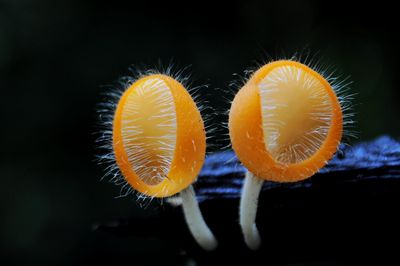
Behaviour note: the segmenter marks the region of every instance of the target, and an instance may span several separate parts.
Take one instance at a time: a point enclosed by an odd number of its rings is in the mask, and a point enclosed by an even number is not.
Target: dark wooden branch
[[[132,235],[145,237],[154,236],[176,245],[177,249],[183,249],[200,264],[217,263],[228,263],[235,264],[242,259],[249,263],[259,261],[285,263],[297,263],[307,261],[336,261],[349,256],[355,257],[366,256],[384,252],[385,256],[392,255],[397,244],[400,230],[400,220],[397,216],[400,200],[400,143],[392,138],[384,136],[370,142],[361,143],[352,147],[342,146],[334,159],[321,171],[306,181],[288,184],[265,182],[260,198],[257,222],[263,241],[262,249],[256,252],[249,251],[243,243],[238,221],[238,205],[245,168],[239,164],[232,151],[217,153],[208,157],[195,187],[205,219],[219,240],[220,246],[215,252],[205,253],[194,242],[185,224],[180,208],[169,206],[160,209],[154,217],[147,219],[135,217],[114,221],[110,225],[102,224],[95,227],[97,231],[104,231],[123,236]]]

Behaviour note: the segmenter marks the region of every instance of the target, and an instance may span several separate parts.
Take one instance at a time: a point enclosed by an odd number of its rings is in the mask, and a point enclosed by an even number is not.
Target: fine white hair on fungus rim
[[[129,69],[131,74],[120,78],[112,85],[103,86],[103,99],[97,106],[98,119],[97,126],[96,138],[95,142],[98,153],[95,159],[98,164],[103,166],[105,172],[101,179],[102,180],[106,179],[110,182],[120,187],[118,198],[132,195],[142,207],[147,207],[155,197],[163,205],[163,198],[159,198],[141,193],[131,187],[122,174],[116,162],[113,146],[112,135],[113,137],[113,124],[114,114],[120,99],[125,91],[137,80],[150,75],[161,74],[169,76],[182,84],[184,88],[188,91],[192,98],[195,102],[202,116],[206,132],[206,139],[210,138],[209,134],[215,131],[216,126],[215,119],[217,114],[214,109],[207,105],[206,96],[208,85],[197,86],[193,86],[191,76],[188,72],[188,67],[182,68],[178,70],[173,64],[169,64],[166,68],[159,65],[156,69],[141,70],[140,68],[132,67]],[[210,145],[206,145],[208,150]]]

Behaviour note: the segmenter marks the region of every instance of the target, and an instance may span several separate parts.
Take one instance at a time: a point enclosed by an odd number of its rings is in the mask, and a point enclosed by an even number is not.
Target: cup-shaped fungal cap
[[[194,182],[204,162],[206,143],[204,124],[199,111],[194,101],[183,85],[176,80],[166,75],[156,74],[143,77],[134,82],[124,93],[120,99],[115,112],[113,124],[113,147],[116,161],[126,181],[136,190],[146,195],[154,197],[164,197],[173,195],[181,191]]]
[[[254,73],[234,98],[229,115],[229,129],[232,146],[238,157],[248,170],[262,179],[281,182],[292,182],[302,180],[311,176],[327,163],[337,150],[342,136],[342,112],[340,104],[334,90],[325,78],[307,66],[295,61],[282,60],[266,64]]]

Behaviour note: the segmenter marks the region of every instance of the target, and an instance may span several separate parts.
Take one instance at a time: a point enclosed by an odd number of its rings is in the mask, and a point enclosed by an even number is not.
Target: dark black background
[[[330,1],[232,1],[225,3],[198,1],[181,3],[140,1],[50,0],[0,0],[0,110],[1,118],[0,197],[0,254],[3,265],[82,265],[89,263],[152,265],[157,263],[174,264],[179,262],[177,251],[166,242],[159,239],[119,238],[106,234],[92,232],[91,227],[94,222],[105,222],[117,217],[154,215],[158,208],[156,203],[143,211],[132,197],[114,199],[119,193],[118,188],[99,180],[103,172],[93,161],[95,150],[93,133],[96,129],[96,105],[101,99],[102,85],[106,85],[127,74],[129,66],[152,67],[160,61],[167,65],[172,60],[180,67],[191,65],[190,70],[195,85],[207,84],[212,106],[223,110],[229,106],[216,88],[229,89],[229,83],[245,70],[270,57],[277,58],[305,50],[322,57],[328,65],[333,65],[345,76],[350,75],[353,81],[352,88],[358,95],[355,101],[360,139],[367,140],[384,133],[397,137],[400,133],[398,75],[399,46],[396,8],[381,1],[371,4],[343,3]]]

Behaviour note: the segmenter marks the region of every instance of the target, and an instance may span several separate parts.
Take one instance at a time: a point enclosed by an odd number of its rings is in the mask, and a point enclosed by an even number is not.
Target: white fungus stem
[[[263,180],[253,175],[251,172],[247,171],[242,192],[240,203],[239,218],[240,216],[240,225],[242,229],[244,237],[244,241],[249,248],[253,250],[257,250],[261,244],[261,239],[257,228],[255,222],[257,210],[258,200],[261,188],[262,188]]]
[[[213,250],[217,247],[218,243],[213,234],[205,222],[200,210],[195,194],[193,187],[191,185],[180,193],[182,200],[182,205],[184,216],[190,231],[192,235],[198,244],[205,250],[209,251]]]

